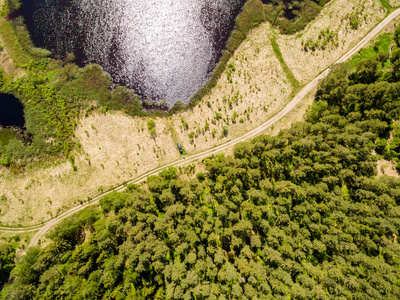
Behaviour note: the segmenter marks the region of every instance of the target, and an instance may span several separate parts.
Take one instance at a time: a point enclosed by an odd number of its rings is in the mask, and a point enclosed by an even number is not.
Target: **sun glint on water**
[[[32,15],[26,17],[32,20],[35,43],[52,51],[56,54],[63,55],[68,52],[74,53],[83,64],[98,63],[112,76],[114,82],[125,85],[134,90],[143,98],[160,101],[165,100],[170,107],[178,100],[187,103],[193,94],[206,82],[217,62],[226,41],[233,27],[234,21],[243,4],[244,0],[124,0],[34,0],[27,1],[31,7]]]

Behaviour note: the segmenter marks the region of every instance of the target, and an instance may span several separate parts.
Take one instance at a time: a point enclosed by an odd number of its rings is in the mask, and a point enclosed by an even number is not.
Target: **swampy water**
[[[22,12],[36,45],[53,51],[54,55],[64,56],[69,52],[75,55],[79,64],[97,63],[112,76],[114,82],[131,88],[144,99],[161,101],[165,99],[169,108],[178,100],[187,103],[193,94],[207,81],[219,59],[226,42],[234,25],[234,20],[240,12],[245,0],[23,0],[24,6]]]
[[[24,117],[23,106],[21,102],[17,98],[12,95],[6,94],[0,94],[0,126],[16,126],[22,128],[24,127],[25,121]]]

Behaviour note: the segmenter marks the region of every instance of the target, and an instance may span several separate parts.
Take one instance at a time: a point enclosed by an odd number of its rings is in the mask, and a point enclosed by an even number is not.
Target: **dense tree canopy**
[[[48,236],[54,241],[42,250],[35,248],[20,258],[11,275],[12,280],[1,292],[2,299],[310,299],[400,299],[400,248],[398,239],[400,224],[400,180],[392,177],[376,177],[376,159],[381,156],[399,161],[400,130],[396,124],[400,116],[399,56],[394,55],[388,68],[388,56],[378,55],[361,63],[353,70],[346,65],[339,65],[320,83],[316,99],[304,122],[295,124],[275,137],[263,135],[235,147],[233,156],[218,155],[205,161],[207,172],[189,180],[181,180],[172,168],[148,179],[146,187],[130,185],[126,192],[110,194],[101,200],[101,211],[88,210],[65,221]]]
[[[15,265],[14,260],[15,252],[15,248],[11,245],[7,243],[3,243],[5,244],[0,244],[0,287],[2,287],[7,281],[9,277],[11,271]]]

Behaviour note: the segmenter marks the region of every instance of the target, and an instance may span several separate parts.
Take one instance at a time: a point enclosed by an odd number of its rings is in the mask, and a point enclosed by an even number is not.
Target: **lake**
[[[22,128],[24,127],[25,123],[23,108],[22,103],[17,98],[12,95],[6,94],[0,94],[0,125],[5,126],[16,126]]]
[[[65,57],[66,53],[73,53],[77,59],[77,63],[81,66],[90,63],[97,63],[112,76],[114,83],[121,84],[133,89],[142,99],[161,101],[165,100],[170,108],[178,99],[187,104],[192,96],[207,81],[218,61],[227,40],[234,26],[234,20],[240,12],[245,0],[119,0],[24,0],[24,7],[21,12],[25,18],[34,41],[35,45],[52,51],[55,56]]]

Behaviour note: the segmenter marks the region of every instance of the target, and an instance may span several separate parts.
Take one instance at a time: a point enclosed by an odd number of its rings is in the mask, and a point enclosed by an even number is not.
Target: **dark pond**
[[[187,103],[193,94],[206,82],[219,59],[226,42],[234,25],[234,21],[246,0],[76,0],[23,0],[24,7],[21,13],[25,18],[36,45],[53,51],[54,55],[64,56],[69,52],[74,53],[79,64],[96,63],[102,66],[112,77],[115,83],[122,84],[131,88],[144,99],[157,100],[166,100],[169,107],[179,100]]]
[[[16,126],[22,128],[24,127],[25,121],[24,117],[23,106],[19,100],[12,95],[4,94],[0,94],[0,125],[5,126]]]

